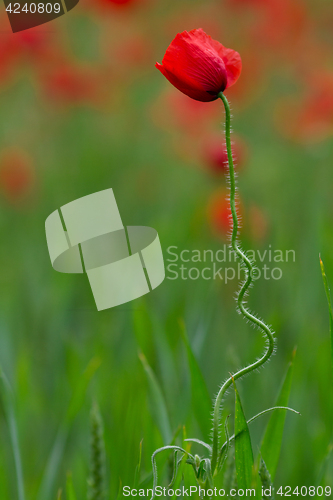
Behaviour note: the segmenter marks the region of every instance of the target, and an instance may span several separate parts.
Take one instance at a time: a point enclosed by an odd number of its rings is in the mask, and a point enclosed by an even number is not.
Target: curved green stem
[[[222,99],[225,109],[225,132],[229,169],[230,197],[230,205],[233,223],[231,242],[231,246],[244,267],[246,275],[245,280],[238,294],[237,301],[238,308],[242,315],[246,319],[256,326],[262,331],[268,342],[267,348],[262,357],[255,362],[238,371],[225,381],[220,389],[215,401],[213,417],[213,435],[212,458],[212,473],[214,473],[217,463],[219,443],[219,433],[221,405],[225,394],[232,383],[232,378],[236,380],[246,375],[262,366],[270,357],[274,350],[274,334],[270,327],[251,313],[245,305],[244,298],[253,281],[253,274],[256,269],[255,265],[251,261],[241,249],[238,243],[237,238],[239,225],[236,208],[236,183],[232,153],[231,142],[231,118],[230,107],[227,99],[221,91],[218,96]]]

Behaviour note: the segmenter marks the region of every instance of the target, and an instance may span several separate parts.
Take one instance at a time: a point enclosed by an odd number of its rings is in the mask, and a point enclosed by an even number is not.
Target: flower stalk
[[[262,357],[255,362],[245,367],[234,374],[226,380],[220,389],[215,400],[213,416],[213,436],[211,466],[212,473],[213,475],[218,464],[219,448],[219,434],[221,410],[222,401],[226,392],[232,384],[232,379],[237,380],[262,366],[270,358],[274,351],[275,340],[273,331],[266,323],[251,313],[245,305],[244,298],[249,288],[253,282],[253,276],[256,269],[255,265],[246,255],[239,245],[238,240],[238,231],[239,225],[236,207],[236,180],[232,153],[231,140],[231,116],[230,107],[227,98],[221,91],[218,96],[223,102],[225,110],[225,135],[229,169],[230,206],[233,224],[231,239],[231,247],[237,256],[245,270],[245,280],[241,287],[237,297],[237,305],[238,309],[245,319],[261,330],[268,342],[267,347]]]

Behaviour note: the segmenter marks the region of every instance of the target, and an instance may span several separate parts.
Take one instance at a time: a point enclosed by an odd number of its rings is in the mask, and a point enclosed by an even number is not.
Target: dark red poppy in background
[[[217,99],[219,93],[234,84],[237,80],[240,74],[242,65],[240,55],[236,51],[226,48],[217,41],[214,40],[201,29],[194,29],[189,32],[185,31],[177,35],[168,48],[162,61],[162,64],[156,63],[156,66],[169,81],[173,85],[179,90],[188,96],[199,101],[208,102]]]
[[[202,160],[212,173],[216,174],[227,173],[229,170],[228,158],[226,146],[223,142],[220,134],[206,136],[202,143]],[[232,149],[234,162],[234,166],[238,168],[243,165],[246,151],[246,148],[242,141],[238,138],[234,139]]]
[[[101,5],[102,4],[111,6],[112,5],[121,7],[122,6],[128,6],[126,5],[135,3],[135,0],[100,0]]]
[[[229,235],[232,228],[232,218],[230,206],[228,199],[228,195],[227,191],[221,190],[223,191],[218,191],[212,194],[208,204],[208,218],[211,228],[213,232],[217,236],[225,238]]]
[[[100,89],[98,89],[98,77],[94,72],[93,68],[74,65],[69,61],[54,66],[40,75],[40,81],[46,95],[53,101],[68,103],[92,103],[98,101],[98,94]]]
[[[20,150],[13,149],[9,149],[1,152],[0,165],[0,189],[10,201],[18,201],[27,195],[31,190],[33,186],[35,177],[32,162],[29,156]]]

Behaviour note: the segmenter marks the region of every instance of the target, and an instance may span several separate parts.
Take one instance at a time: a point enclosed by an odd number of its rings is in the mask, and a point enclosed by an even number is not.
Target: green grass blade
[[[333,380],[333,312],[330,293],[330,290],[325,270],[323,262],[321,258],[320,259],[320,263],[322,276],[326,295],[328,304],[329,312],[329,329],[330,333],[331,351],[331,360],[332,378],[332,382]]]
[[[47,500],[51,497],[57,475],[67,440],[68,434],[76,416],[83,404],[88,386],[93,376],[100,365],[101,361],[97,358],[93,358],[89,363],[84,373],[80,378],[67,411],[58,431],[47,462],[37,497],[37,500]]]
[[[140,481],[141,466],[142,458],[142,445],[143,441],[142,439],[140,443],[139,454],[138,463],[135,470],[134,487],[134,489],[137,489]]]
[[[181,335],[186,348],[191,377],[192,395],[192,404],[194,412],[196,418],[205,441],[208,440],[211,432],[211,421],[210,417],[212,409],[212,403],[206,383],[198,363],[190,345],[186,330],[185,324],[181,320],[180,327]]]
[[[82,376],[81,376],[73,394],[71,401],[66,414],[65,421],[67,425],[71,425],[76,416],[80,410],[84,402],[87,390],[90,382],[95,373],[100,366],[101,362],[100,358],[95,357],[90,360],[87,366]]]
[[[1,368],[0,369],[1,389],[4,408],[6,416],[14,458],[15,467],[16,473],[18,496],[18,500],[25,500],[25,493],[24,486],[23,473],[20,450],[19,448],[18,433],[14,407],[13,396],[11,388],[9,383],[6,377]]]
[[[123,498],[122,489],[122,482],[120,478],[119,482],[119,486],[117,498],[116,500],[121,500]]]
[[[141,361],[145,371],[147,377],[151,399],[152,407],[152,412],[153,418],[161,434],[164,444],[166,445],[170,443],[172,439],[171,427],[170,424],[166,405],[162,391],[154,373],[147,361],[143,353],[139,353],[139,357]]]
[[[328,450],[323,462],[321,465],[317,479],[316,484],[318,486],[325,486],[327,469],[328,469],[329,462],[332,456],[333,446],[331,443],[328,448]]]
[[[72,480],[72,478],[71,474],[69,474],[67,475],[66,492],[66,500],[76,500],[76,497]]]
[[[281,449],[283,433],[286,415],[286,411],[277,409],[277,410],[273,412],[268,422],[262,442],[260,452],[273,481],[275,477],[277,467]],[[296,350],[294,350],[293,355],[276,401],[276,406],[287,407],[288,405],[291,387],[293,372],[293,367]]]
[[[237,480],[238,488],[244,489],[251,488],[252,478],[252,472],[254,461],[250,435],[246,419],[243,410],[239,394],[235,382],[234,381],[235,399],[235,459]]]

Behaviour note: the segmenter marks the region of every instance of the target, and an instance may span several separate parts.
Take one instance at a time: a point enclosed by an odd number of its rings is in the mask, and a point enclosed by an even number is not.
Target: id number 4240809
[[[19,3],[11,3],[6,7],[6,11],[12,14],[18,14],[25,13],[36,14],[34,13],[46,14],[44,13],[50,14],[52,13],[59,14],[61,10],[61,5],[59,2],[53,3],[50,2],[45,4],[43,3],[25,3],[23,6]]]
[[[300,487],[296,486],[294,489],[288,486],[281,487],[276,491],[276,495],[283,497],[301,496],[302,497],[324,497],[322,496],[330,497],[333,489],[329,486],[322,487],[324,486],[304,486]]]

